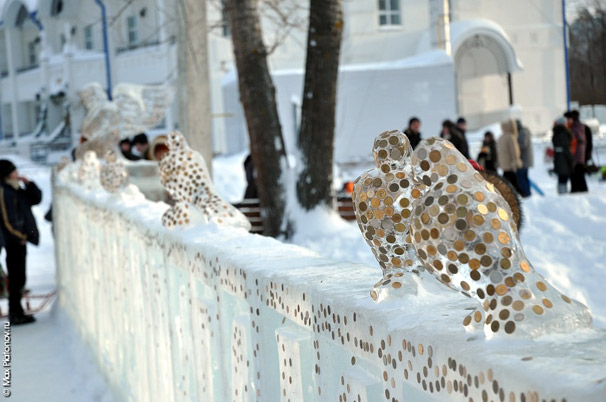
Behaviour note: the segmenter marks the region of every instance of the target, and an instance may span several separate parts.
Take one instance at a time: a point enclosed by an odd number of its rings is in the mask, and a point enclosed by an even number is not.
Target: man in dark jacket
[[[37,186],[26,178],[20,176],[14,164],[7,160],[0,160],[0,231],[4,240],[4,245],[7,253],[6,260],[9,282],[9,320],[13,326],[28,323],[35,321],[33,316],[24,314],[21,304],[21,298],[26,279],[26,242],[37,245],[39,241],[39,234],[31,207],[40,203],[43,195]]]
[[[470,159],[467,142],[465,137],[458,127],[450,120],[445,120],[442,124],[442,130],[439,136],[451,142],[455,147],[465,158]]]
[[[420,120],[416,117],[412,117],[409,121],[408,128],[403,132],[408,138],[411,146],[413,150],[415,149],[421,140],[421,136],[420,129],[421,124]]]

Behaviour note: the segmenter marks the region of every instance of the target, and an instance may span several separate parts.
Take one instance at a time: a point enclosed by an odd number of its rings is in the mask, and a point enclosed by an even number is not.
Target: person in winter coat
[[[122,139],[119,144],[122,155],[127,159],[131,161],[136,161],[142,159],[132,153],[132,145],[130,140],[128,139]]]
[[[478,154],[477,161],[484,170],[493,173],[497,173],[498,161],[496,142],[494,135],[490,130],[485,133],[480,153]]]
[[[522,125],[521,120],[516,120],[516,125],[518,132],[518,143],[520,151],[520,154],[523,165],[517,172],[518,185],[521,191],[520,194],[523,197],[528,197],[531,195],[530,186],[530,181],[528,177],[528,169],[533,166],[533,151],[532,147],[531,134],[528,128]]]
[[[416,117],[412,117],[409,121],[408,128],[403,132],[408,138],[411,146],[413,150],[415,149],[418,144],[421,140],[421,135],[420,131],[421,124],[420,120]]]
[[[573,172],[574,161],[570,146],[572,139],[572,134],[566,126],[566,120],[564,117],[560,117],[554,122],[552,142],[554,151],[554,170],[558,177],[558,193],[561,194],[567,193],[567,183]]]
[[[445,120],[442,124],[442,130],[439,136],[451,142],[455,147],[466,159],[470,159],[469,155],[468,146],[467,142],[463,134],[459,129],[453,122],[449,120]]]
[[[574,166],[571,178],[571,193],[576,192],[586,192],[588,189],[585,178],[586,141],[585,126],[579,121],[579,113],[576,111],[572,111],[564,114],[567,119],[568,126],[573,135],[573,139],[571,145],[574,162]]]
[[[517,137],[518,135],[516,122],[513,120],[507,120],[501,123],[501,127],[503,132],[497,143],[497,148],[498,158],[500,166],[503,171],[503,177],[509,181],[516,190],[516,191],[521,192],[519,186],[516,173],[523,165],[520,155],[520,152]]]
[[[254,199],[258,198],[258,193],[255,180],[256,176],[252,159],[252,156],[249,154],[244,162],[244,169],[246,174],[247,186],[245,192],[244,199]]]
[[[35,321],[33,316],[25,314],[21,304],[21,298],[26,279],[26,245],[28,241],[36,246],[39,242],[39,234],[35,220],[31,210],[32,206],[40,203],[43,195],[36,184],[19,175],[15,165],[7,160],[0,160],[0,231],[4,240],[4,245],[7,253],[6,260],[9,282],[9,320],[12,325],[21,325]]]

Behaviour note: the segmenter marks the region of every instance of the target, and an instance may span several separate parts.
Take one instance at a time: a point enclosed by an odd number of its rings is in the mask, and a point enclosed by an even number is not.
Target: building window
[[[37,64],[36,44],[35,40],[28,43],[28,50],[29,66],[33,66]]]
[[[226,9],[225,0],[221,0],[222,12],[222,35],[225,37],[230,37],[231,35],[231,31],[230,33],[228,18]]]
[[[378,0],[379,10],[379,22],[380,26],[401,25],[400,2],[399,0]]]
[[[137,23],[136,16],[131,16],[127,18],[128,38],[128,45],[130,46],[134,46],[136,45],[138,41],[137,28]]]
[[[85,26],[84,35],[84,41],[85,41],[84,45],[85,49],[90,50],[94,49],[93,34],[93,27],[94,26],[90,25],[86,27]]]

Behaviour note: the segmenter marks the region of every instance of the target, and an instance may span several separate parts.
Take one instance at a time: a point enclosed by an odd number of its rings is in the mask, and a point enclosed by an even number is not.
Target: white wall
[[[413,401],[526,400],[603,401],[606,385],[601,381],[606,360],[606,336],[602,333],[584,334],[582,339],[565,335],[537,340],[515,339],[488,342],[464,331],[462,323],[470,305],[469,299],[444,287],[444,294],[374,303],[368,292],[380,276],[380,269],[319,258],[313,252],[240,230],[212,227],[170,231],[160,226],[160,216],[168,206],[126,196],[110,196],[101,189],[87,193],[73,185],[58,184],[54,189],[54,217],[59,307],[66,310],[96,358],[99,367],[122,400],[195,401],[332,401],[340,400],[379,401]]]

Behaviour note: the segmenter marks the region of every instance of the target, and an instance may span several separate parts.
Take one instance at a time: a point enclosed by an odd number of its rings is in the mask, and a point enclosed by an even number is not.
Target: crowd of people
[[[131,139],[129,138],[122,139],[119,144],[122,155],[127,159],[133,161],[143,160],[158,161],[169,151],[168,147],[166,144],[167,138],[165,135],[161,135],[154,138],[152,142],[150,143],[146,134],[144,133],[139,133]],[[134,149],[137,152],[133,152],[133,147]]]
[[[502,175],[522,197],[530,197],[533,184],[529,178],[528,171],[534,164],[534,158],[531,131],[518,120],[505,120],[501,123],[502,135],[497,139],[492,131],[485,131],[480,151],[474,161],[481,169],[498,175],[498,169],[502,170]],[[555,120],[553,128],[554,171],[558,177],[558,194],[568,193],[568,181],[572,182],[570,192],[588,192],[585,176],[588,164],[591,160],[593,146],[591,129],[580,121],[580,113],[576,110],[572,110]],[[450,141],[458,151],[468,159],[472,160],[466,135],[467,131],[467,123],[464,117],[459,117],[455,123],[450,120],[444,120],[439,136]],[[421,131],[421,120],[417,117],[412,117],[404,131],[413,149],[418,145],[422,138]]]

